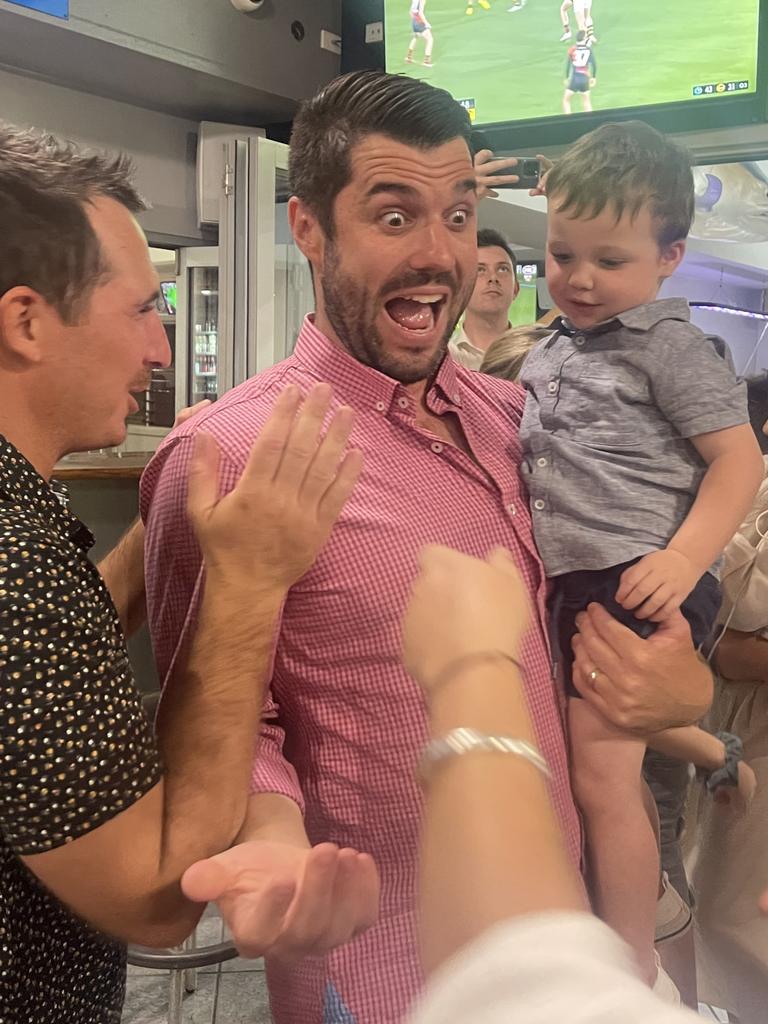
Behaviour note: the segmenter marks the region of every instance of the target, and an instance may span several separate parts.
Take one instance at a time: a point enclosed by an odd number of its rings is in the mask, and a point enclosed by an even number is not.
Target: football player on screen
[[[591,90],[596,85],[596,61],[585,30],[580,30],[577,34],[577,44],[569,48],[566,66],[565,90],[563,98],[563,110],[565,114],[572,114],[571,102],[575,93],[581,94],[583,111],[587,112],[592,111]]]
[[[474,0],[466,0],[466,15],[469,16],[474,13]],[[478,0],[479,6],[485,10],[490,10],[490,4],[489,0]]]
[[[573,8],[577,31],[584,31],[587,42],[597,42],[594,32],[594,24],[592,16],[592,0],[563,0],[560,11],[563,28],[563,34],[560,41],[570,40],[572,36],[569,10]]]
[[[424,40],[425,47],[423,65],[428,67],[432,65],[432,54],[434,42],[430,24],[427,20],[424,11],[427,0],[411,0],[410,9],[412,36],[405,59],[406,64],[414,64],[413,54],[416,44],[420,38]]]

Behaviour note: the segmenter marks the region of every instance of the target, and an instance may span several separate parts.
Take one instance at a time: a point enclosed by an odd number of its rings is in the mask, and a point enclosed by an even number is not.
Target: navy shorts
[[[590,91],[590,80],[589,76],[580,74],[575,74],[570,77],[567,88],[574,93],[584,93]]]
[[[624,609],[615,599],[622,573],[640,559],[599,570],[583,570],[564,574],[553,579],[554,587],[551,603],[553,637],[563,663],[567,696],[579,696],[572,682],[573,656],[571,642],[577,631],[575,617],[592,602],[600,603],[609,613],[639,636],[646,638],[655,632],[658,624],[645,620],[637,619],[631,610]],[[709,573],[705,573],[681,606],[681,611],[690,624],[694,645],[698,648],[707,641],[714,627],[721,604],[721,590],[719,582]]]
[[[421,34],[427,30],[427,26],[426,24],[415,19],[412,19],[411,26],[412,24],[412,32],[415,34]]]

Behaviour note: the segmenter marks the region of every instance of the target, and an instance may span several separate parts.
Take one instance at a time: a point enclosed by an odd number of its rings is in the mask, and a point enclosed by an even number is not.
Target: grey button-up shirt
[[[688,303],[681,299],[664,299],[631,309],[606,323],[581,331],[560,320],[554,334],[536,347],[524,363],[521,381],[528,393],[520,432],[525,458],[523,469],[528,483],[535,536],[548,577],[577,570],[607,568],[665,547],[689,512],[707,467],[689,438],[748,423],[745,387],[736,379],[728,351],[721,339],[707,336],[690,323]]]

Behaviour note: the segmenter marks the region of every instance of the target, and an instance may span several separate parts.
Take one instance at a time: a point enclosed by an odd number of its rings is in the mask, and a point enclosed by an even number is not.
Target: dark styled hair
[[[351,72],[337,78],[301,106],[294,121],[290,144],[289,168],[290,186],[293,193],[308,205],[318,219],[326,236],[332,238],[334,233],[334,200],[351,178],[351,149],[370,134],[381,134],[399,142],[423,149],[437,147],[458,137],[464,139],[470,149],[471,127],[467,111],[447,92],[406,76],[374,71]]]
[[[547,177],[546,188],[550,203],[553,199],[559,212],[569,213],[574,217],[597,216],[609,206],[616,212],[617,221],[626,211],[634,219],[644,205],[649,204],[651,214],[657,226],[657,239],[662,248],[687,237],[694,215],[694,189],[690,156],[686,151],[643,122],[606,123],[579,139],[557,162]]]
[[[60,140],[51,135],[0,124],[0,295],[17,286],[27,286],[39,293],[55,308],[66,322],[74,322],[86,307],[93,289],[108,272],[97,237],[88,219],[85,205],[99,196],[117,200],[133,214],[147,208],[131,182],[132,164],[126,156],[83,151],[70,142]]]
[[[517,263],[515,255],[509,244],[502,234],[496,230],[491,228],[483,228],[477,231],[477,244],[478,248],[491,247],[498,247],[504,250],[509,257],[514,271],[516,271]]]
[[[763,431],[763,427],[768,420],[768,371],[763,371],[762,373],[746,378],[748,410],[750,422],[763,454],[768,454],[768,438]]]

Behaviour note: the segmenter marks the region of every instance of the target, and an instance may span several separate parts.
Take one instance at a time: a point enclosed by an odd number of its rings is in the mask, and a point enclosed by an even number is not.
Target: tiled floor
[[[183,1024],[271,1024],[272,1018],[270,1013],[262,962],[236,959],[219,965],[199,969],[197,976],[197,991],[184,996]],[[124,1024],[167,1024],[170,978],[168,972],[129,966],[127,993],[122,1020]],[[215,944],[223,939],[223,924],[216,913],[216,906],[210,906],[201,921],[197,933],[197,947]]]

